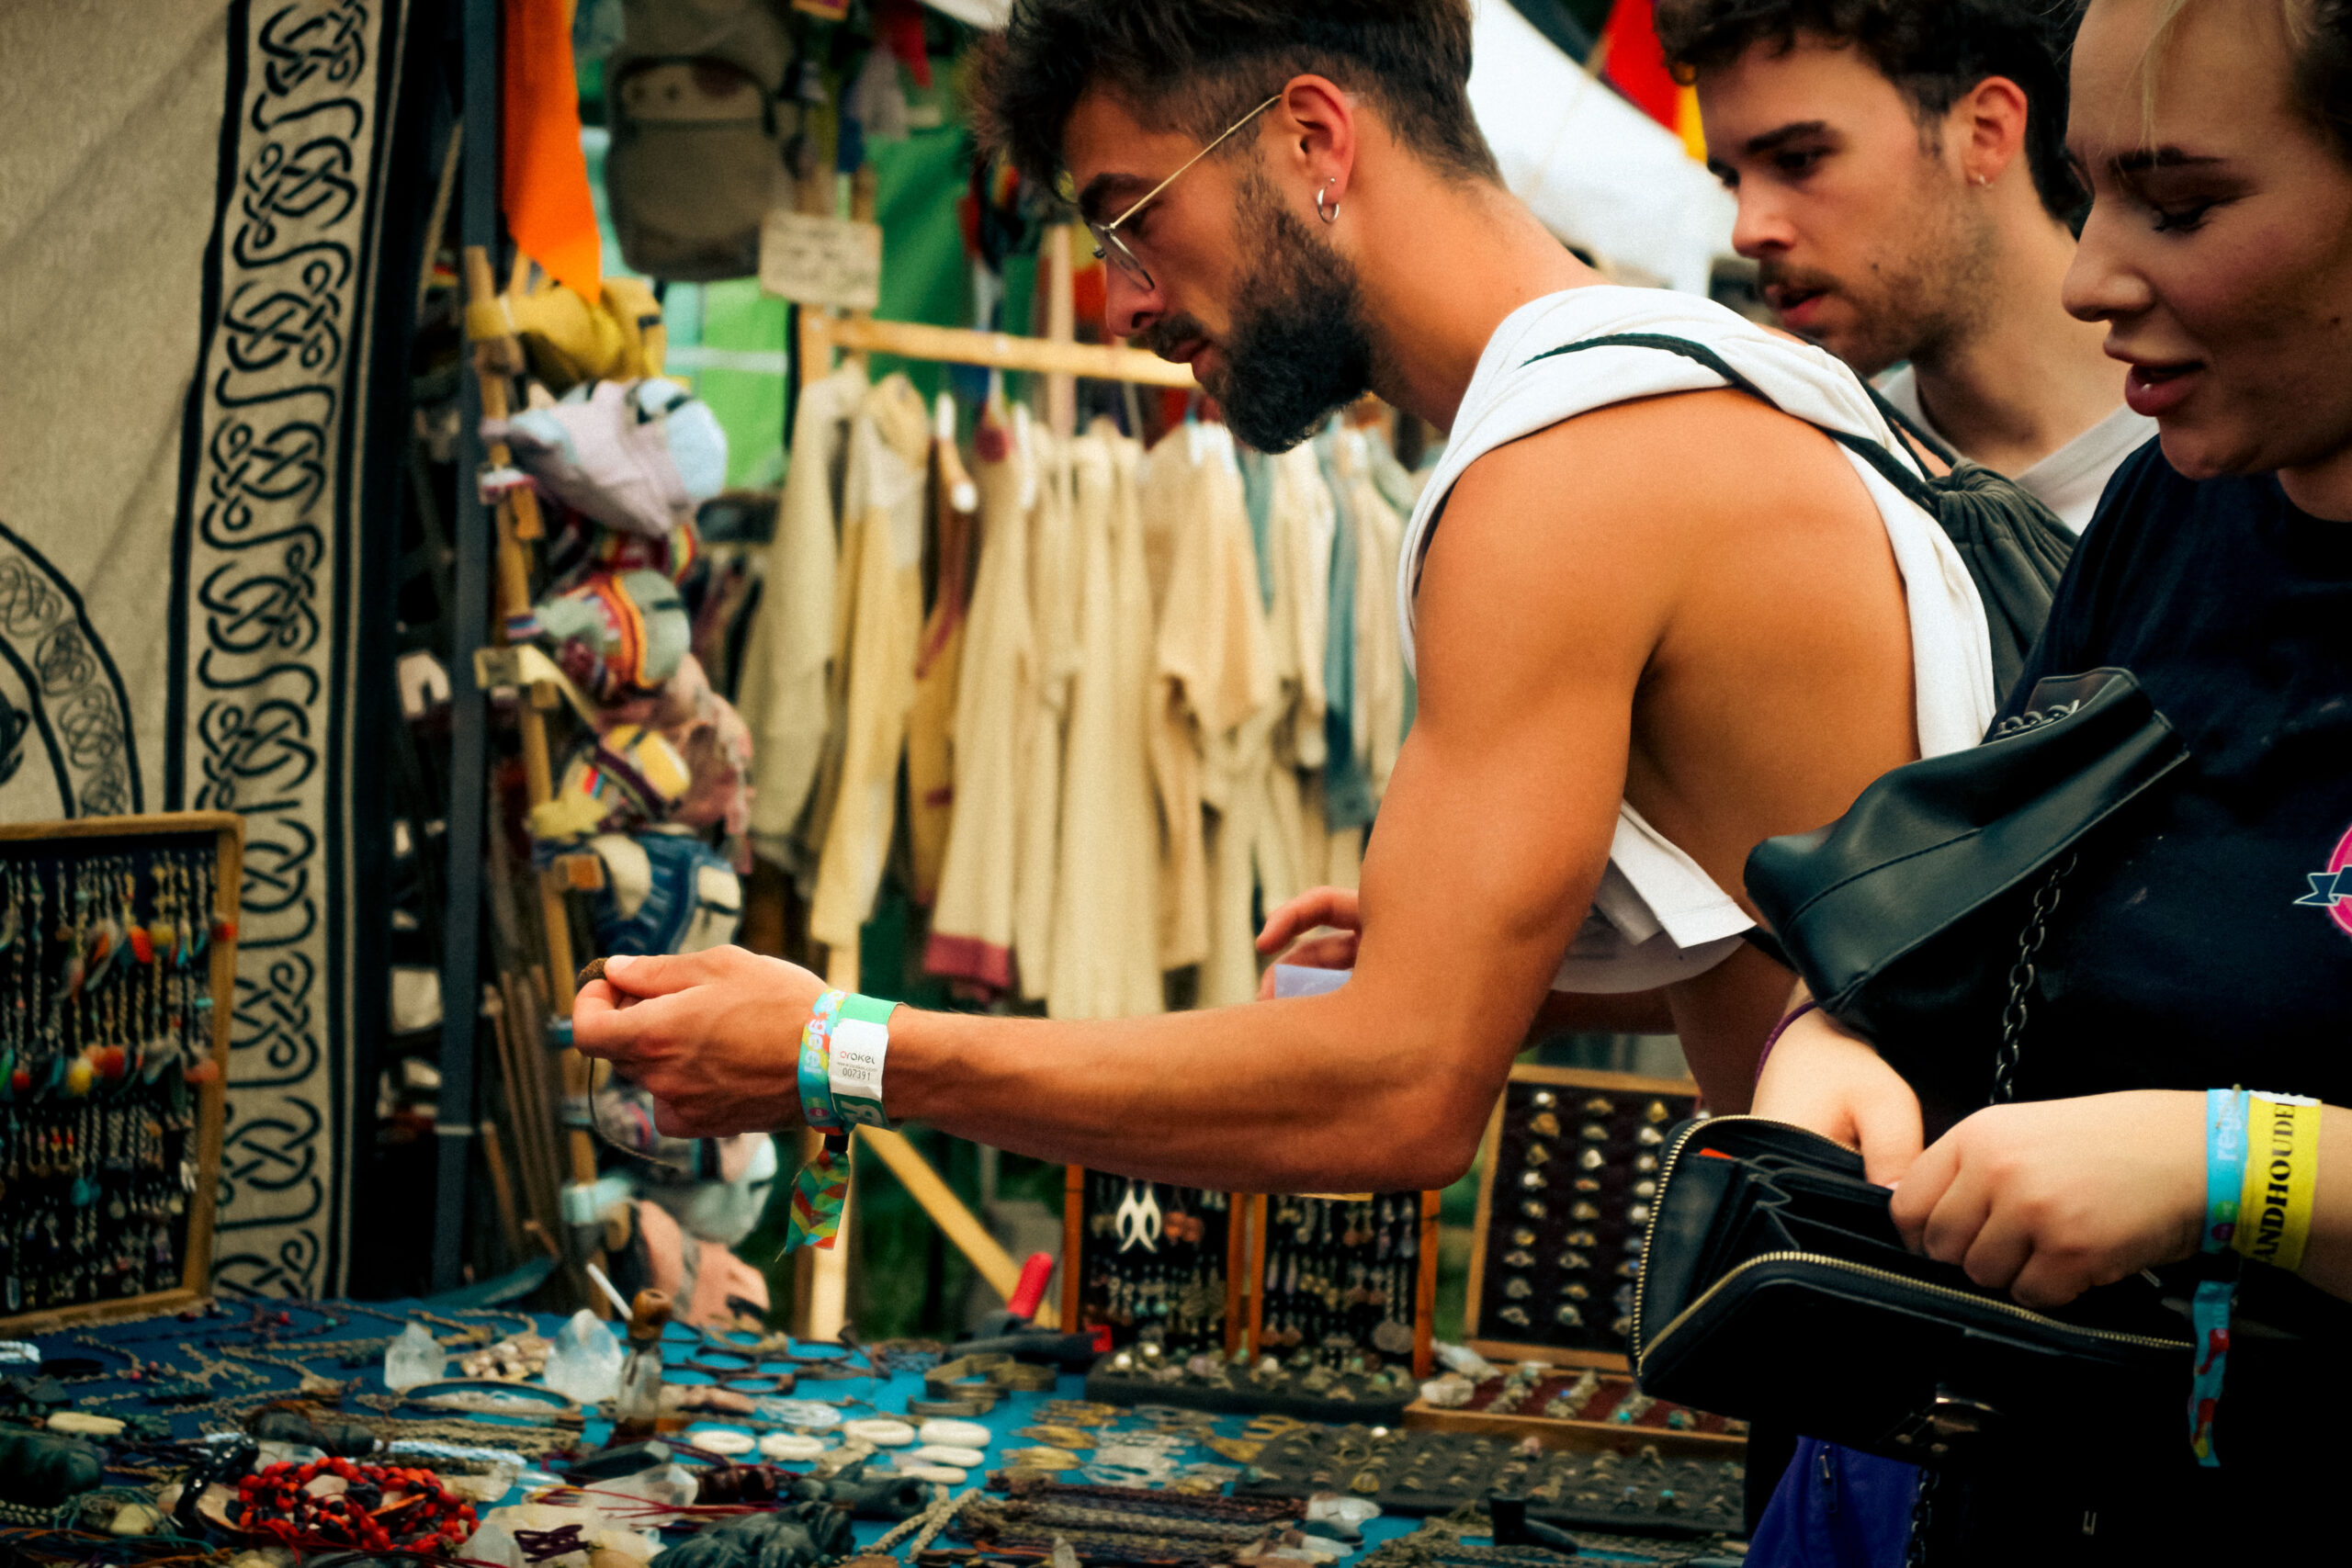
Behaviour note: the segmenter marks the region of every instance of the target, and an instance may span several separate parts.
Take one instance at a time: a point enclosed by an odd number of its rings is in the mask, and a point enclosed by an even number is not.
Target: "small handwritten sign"
[[[769,210],[763,226],[759,272],[763,291],[800,304],[843,310],[872,310],[878,308],[882,254],[882,231],[876,223],[804,214],[779,208]]]

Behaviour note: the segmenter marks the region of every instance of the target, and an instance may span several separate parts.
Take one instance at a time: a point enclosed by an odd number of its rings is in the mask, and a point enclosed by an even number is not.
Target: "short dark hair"
[[[2065,159],[2066,91],[2064,60],[2079,20],[2082,0],[1662,0],[1656,9],[1657,29],[1669,62],[1683,78],[1731,64],[1758,42],[1787,51],[1802,38],[1856,48],[1910,99],[1923,128],[1943,115],[1965,94],[1990,76],[2006,77],[2022,89],[2029,106],[2025,152],[2037,192],[2052,217],[2065,220],[2076,215],[2086,196]]]
[[[1443,172],[1499,182],[1497,166],[1467,102],[1473,21],[1466,0],[1016,0],[1005,30],[984,40],[966,81],[981,144],[1005,150],[1020,170],[1049,189],[1059,168],[1061,134],[1078,100],[1091,86],[1102,85],[1148,125],[1213,138],[1296,74],[1316,73],[1377,103],[1396,139]]]

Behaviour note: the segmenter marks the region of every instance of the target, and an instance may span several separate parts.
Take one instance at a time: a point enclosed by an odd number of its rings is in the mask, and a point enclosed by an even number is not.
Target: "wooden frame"
[[[1630,1453],[1653,1446],[1665,1457],[1733,1458],[1744,1453],[1747,1441],[1744,1436],[1547,1417],[1531,1414],[1493,1415],[1479,1411],[1440,1408],[1417,1398],[1407,1409],[1402,1425],[1414,1428],[1475,1432],[1514,1438],[1533,1438],[1546,1449],[1611,1450]]]
[[[137,816],[85,818],[32,823],[0,823],[0,843],[42,840],[175,837],[211,832],[216,843],[214,920],[230,933],[213,941],[209,948],[213,1061],[220,1070],[197,1087],[197,1124],[193,1132],[198,1182],[188,1206],[181,1284],[174,1289],[34,1311],[0,1318],[0,1335],[23,1336],[51,1332],[67,1325],[170,1312],[208,1300],[220,1162],[234,990],[237,921],[240,914],[243,819],[229,812],[171,812]]]
[[[1086,1240],[1085,1188],[1088,1168],[1071,1164],[1065,1168],[1064,1239],[1060,1262],[1059,1325],[1067,1332],[1082,1332],[1083,1268]],[[1243,1222],[1252,1200],[1243,1194],[1227,1193],[1226,1294],[1223,1316],[1225,1350],[1229,1357],[1240,1346],[1243,1303],[1253,1294],[1249,1288],[1252,1277],[1245,1275],[1243,1267],[1249,1241]]]
[[[1415,1283],[1413,1370],[1416,1379],[1430,1378],[1434,1368],[1433,1321],[1437,1286],[1438,1236],[1442,1193],[1433,1190],[1421,1192]],[[1259,1195],[1248,1199],[1250,1242],[1247,1276],[1247,1347],[1254,1357],[1261,1345],[1264,1292],[1260,1287],[1265,1270],[1268,1196]],[[1372,1197],[1375,1194],[1300,1194],[1329,1200]],[[1229,1343],[1228,1351],[1240,1347]]]
[[[1498,1340],[1476,1337],[1492,1214],[1493,1195],[1503,1113],[1509,1092],[1508,1085],[1494,1103],[1481,1144],[1481,1166],[1464,1310],[1465,1342],[1481,1355],[1498,1362],[1534,1360],[1558,1365],[1623,1372],[1629,1370],[1627,1358],[1621,1354]],[[1695,1097],[1699,1089],[1693,1080],[1667,1079],[1604,1070],[1519,1064],[1509,1074],[1509,1083],[1531,1083],[1620,1093]],[[1516,1426],[1470,1428],[1517,1431]],[[1484,1417],[1504,1423],[1527,1417]]]

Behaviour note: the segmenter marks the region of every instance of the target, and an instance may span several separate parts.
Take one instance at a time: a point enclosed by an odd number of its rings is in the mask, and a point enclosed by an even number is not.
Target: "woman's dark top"
[[[2035,681],[2111,665],[2131,670],[2186,742],[2190,761],[2086,841],[2048,931],[2017,1079],[2018,1099],[2045,1100],[2132,1089],[2198,1089],[2236,1084],[2352,1106],[2352,523],[2316,518],[2291,505],[2275,477],[2188,481],[2150,444],[2120,468],[2058,591],[2051,620],[2002,716],[2026,710]],[[2248,1264],[2240,1298],[2241,1324],[2217,1434],[2224,1470],[2190,1472],[2184,1429],[2157,1498],[2143,1494],[2130,1512],[2210,1514],[2282,1461],[2291,1468],[2330,1451],[2346,1463],[2337,1402],[2352,1385],[2352,1305],[2278,1271]],[[2299,1341],[2256,1338],[2264,1323],[2306,1337]]]

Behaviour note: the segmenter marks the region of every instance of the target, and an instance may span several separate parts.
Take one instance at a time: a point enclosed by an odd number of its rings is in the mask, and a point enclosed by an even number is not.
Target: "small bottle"
[[[620,1371],[610,1446],[616,1447],[654,1438],[658,1430],[662,1383],[661,1339],[673,1308],[667,1292],[647,1290],[635,1294],[628,1325],[627,1353]]]

